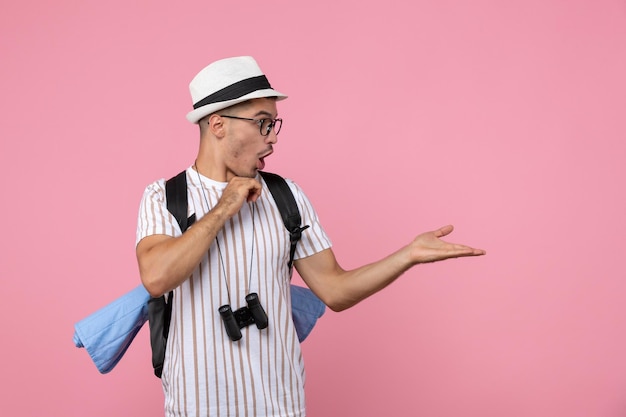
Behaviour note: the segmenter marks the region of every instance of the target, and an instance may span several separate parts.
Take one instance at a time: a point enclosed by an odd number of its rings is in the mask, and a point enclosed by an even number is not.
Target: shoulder
[[[278,177],[278,179],[283,179],[289,187],[294,194],[298,194],[302,193],[301,187],[292,179],[281,175],[276,173],[264,171],[260,174],[266,184],[272,177]]]
[[[163,177],[147,185],[144,191],[144,198],[156,199],[157,200],[165,200],[165,185],[166,181]]]
[[[303,193],[302,188],[293,180],[289,178],[285,178],[285,180],[287,184],[290,188],[294,194],[298,195]]]
[[[146,186],[144,194],[146,196],[152,196],[153,198],[160,199],[164,200],[166,193],[166,185],[168,181],[172,180],[177,177],[181,173],[175,175],[168,179],[164,178],[158,179],[151,183]],[[189,167],[180,173],[185,172],[186,174],[186,183],[192,185],[194,177],[192,175],[193,171],[192,167]]]

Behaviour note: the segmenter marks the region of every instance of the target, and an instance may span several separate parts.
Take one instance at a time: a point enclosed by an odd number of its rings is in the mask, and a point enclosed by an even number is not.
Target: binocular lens
[[[242,334],[239,326],[235,318],[230,305],[224,305],[218,309],[219,312],[224,324],[224,326],[229,337],[232,341],[236,341],[242,339]]]
[[[268,324],[268,318],[260,302],[256,293],[249,293],[245,298],[257,328],[259,329],[263,329],[267,328]]]

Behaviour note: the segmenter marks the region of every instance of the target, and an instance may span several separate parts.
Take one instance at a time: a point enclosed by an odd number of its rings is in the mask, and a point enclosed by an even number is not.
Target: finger
[[[254,188],[250,190],[249,189],[249,193],[247,199],[248,202],[256,202],[256,200],[260,197],[262,190],[262,188],[258,187],[260,188]]]
[[[440,238],[445,236],[451,233],[454,229],[453,225],[447,225],[436,230],[434,233],[437,238]]]
[[[249,201],[256,201],[261,194],[262,192],[262,187],[261,183],[256,180],[254,180],[254,187],[250,189],[250,192],[248,198]]]
[[[473,248],[471,247],[463,246],[462,248],[456,249],[456,251],[459,257],[470,256],[478,256],[485,255],[487,251],[480,249]]]

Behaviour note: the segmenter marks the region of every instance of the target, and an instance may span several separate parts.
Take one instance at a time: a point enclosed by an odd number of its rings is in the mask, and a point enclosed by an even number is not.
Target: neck
[[[234,176],[230,175],[230,177],[225,167],[219,168],[219,164],[214,163],[214,161],[208,161],[204,159],[199,158],[195,160],[193,167],[196,171],[205,177],[206,177],[218,182],[227,182]]]

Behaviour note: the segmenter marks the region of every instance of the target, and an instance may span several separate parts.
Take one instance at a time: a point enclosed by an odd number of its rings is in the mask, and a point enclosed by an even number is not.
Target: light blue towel
[[[303,342],[310,333],[315,325],[317,320],[324,314],[326,306],[310,289],[294,285],[291,285],[292,317],[298,336],[299,341]]]
[[[148,308],[147,303],[150,298],[149,294],[141,284],[133,290],[75,324],[74,343],[76,347],[84,347],[87,351],[100,373],[107,373],[111,371],[122,357],[143,325],[148,319]]]
[[[75,324],[74,343],[76,347],[80,348],[84,347],[90,356],[100,373],[108,373],[113,369],[122,357],[143,325],[148,319],[148,302],[150,296],[143,286],[143,284]],[[292,307],[292,315],[300,343],[304,341],[315,325],[318,318],[322,316],[325,310],[325,304],[307,288],[291,285]]]

